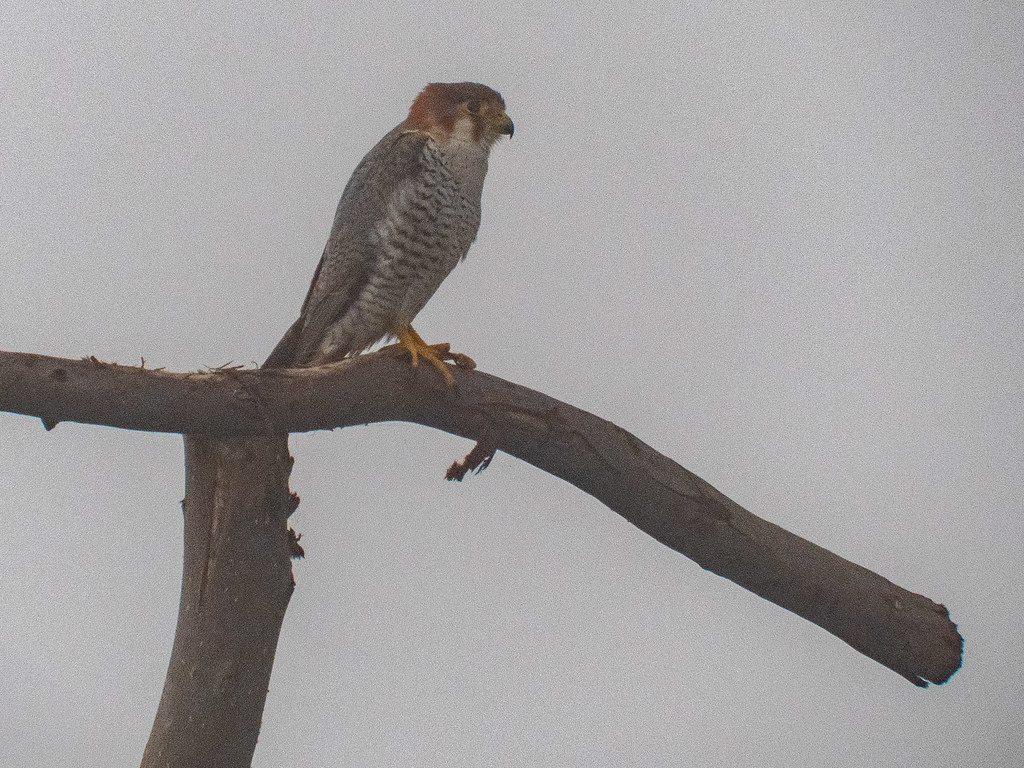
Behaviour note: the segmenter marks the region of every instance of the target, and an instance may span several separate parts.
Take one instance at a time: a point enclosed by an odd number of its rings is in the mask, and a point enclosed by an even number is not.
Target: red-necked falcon
[[[382,138],[356,167],[341,197],[329,238],[298,318],[264,363],[264,367],[318,366],[360,353],[384,337],[395,337],[410,353],[413,366],[421,356],[437,367],[449,385],[454,379],[440,355],[448,346],[426,344],[410,324],[458,262],[466,256],[480,225],[481,195],[491,147],[503,135],[512,136],[514,127],[499,93],[482,84],[466,83],[431,83],[415,98],[407,118]]]

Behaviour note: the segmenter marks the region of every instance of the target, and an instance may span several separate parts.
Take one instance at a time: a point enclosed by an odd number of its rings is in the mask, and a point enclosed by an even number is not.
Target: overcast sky
[[[1017,766],[1024,751],[1024,460],[1023,195],[1024,11],[1018,3],[633,3],[597,3],[574,13],[547,3],[422,2],[353,8],[343,3],[13,3],[0,22],[0,349],[185,369],[262,360],[297,314],[350,170],[430,81],[479,80],[504,94],[517,134],[493,149],[479,240],[418,319],[419,333],[474,356],[481,369],[554,395],[622,425],[756,513],[947,606],[966,639],[965,667],[946,685],[921,691],[828,634],[666,549],[578,490],[504,454],[465,484],[444,483],[442,473],[468,442],[405,424],[293,436],[293,487],[304,499],[293,521],[307,552],[285,623],[254,766]],[[0,504],[7,533],[0,542],[0,765],[16,767],[138,765],[159,698],[175,625],[181,573],[182,439],[66,423],[47,434],[36,419],[0,414]]]

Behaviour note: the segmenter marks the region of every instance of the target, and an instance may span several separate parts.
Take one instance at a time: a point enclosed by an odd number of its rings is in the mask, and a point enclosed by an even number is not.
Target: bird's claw
[[[467,355],[459,352],[450,352],[450,343],[440,343],[436,344],[428,345],[434,352],[438,359],[452,362],[457,367],[464,370],[473,370],[477,367],[475,361]]]
[[[475,362],[467,355],[450,351],[450,343],[426,344],[410,325],[395,332],[399,342],[398,346],[409,352],[412,365],[417,367],[420,357],[427,360],[438,369],[449,386],[453,385],[454,379],[449,368],[443,361],[451,361],[456,367],[466,370],[473,370],[476,366]]]
[[[455,352],[446,352],[442,359],[450,360],[457,367],[464,370],[473,370],[477,367],[475,361],[466,354]]]

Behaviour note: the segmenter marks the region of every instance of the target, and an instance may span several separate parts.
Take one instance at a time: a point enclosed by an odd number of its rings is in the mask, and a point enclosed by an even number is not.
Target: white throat
[[[471,199],[479,199],[487,170],[490,145],[486,140],[474,141],[474,128],[472,120],[466,116],[457,120],[447,141],[437,143],[444,154],[453,173],[458,180],[464,191]]]

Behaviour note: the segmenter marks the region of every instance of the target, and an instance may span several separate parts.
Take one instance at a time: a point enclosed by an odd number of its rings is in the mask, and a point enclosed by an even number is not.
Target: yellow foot
[[[410,325],[398,329],[395,333],[401,346],[409,352],[413,366],[417,366],[419,357],[426,359],[440,371],[447,385],[451,386],[454,380],[448,367],[442,360],[451,360],[460,368],[471,369],[475,368],[475,363],[466,355],[450,352],[450,345],[446,343],[431,345],[426,343]]]

